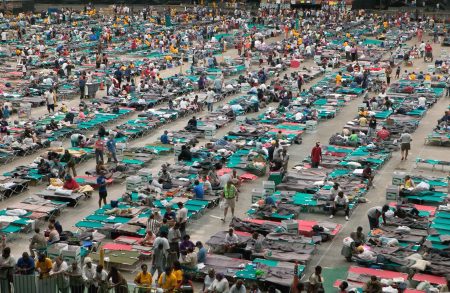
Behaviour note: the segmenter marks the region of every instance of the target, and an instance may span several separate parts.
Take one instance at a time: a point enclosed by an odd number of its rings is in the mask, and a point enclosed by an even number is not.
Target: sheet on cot
[[[377,276],[378,278],[389,279],[398,278],[402,278],[405,280],[409,279],[408,278],[408,274],[397,272],[385,270],[368,268],[351,266],[348,271],[348,279],[353,281],[360,282],[364,282],[364,283],[370,280],[370,276]]]
[[[447,283],[446,279],[445,277],[435,276],[433,275],[416,273],[412,278],[412,280],[419,282],[427,281],[431,284],[440,285],[446,285]]]
[[[143,240],[143,238],[139,237],[126,236],[122,235],[123,236],[120,236],[115,239],[114,240],[115,243],[118,243],[132,245],[140,244]]]
[[[123,217],[119,217],[103,215],[93,214],[95,215],[90,215],[85,219],[88,221],[93,221],[107,223],[118,223],[122,224],[127,223],[130,221],[130,218]]]
[[[437,207],[422,205],[418,204],[414,204],[413,207],[417,209],[419,212],[423,212],[428,214],[430,216],[435,216],[437,208]],[[388,204],[390,205],[388,206],[394,207],[398,206],[396,202],[392,202]]]
[[[302,235],[307,236],[311,236],[313,231],[312,227],[316,225],[322,225],[333,224],[335,223],[324,222],[312,221],[300,220],[296,220],[298,224],[299,233]],[[257,224],[262,224],[267,223],[279,226],[280,222],[264,220],[254,219],[244,219],[245,222],[249,222]],[[342,225],[338,224],[334,224],[335,228],[331,230],[330,235],[335,236],[340,230],[342,226]]]
[[[118,252],[113,250],[105,250],[105,258],[108,257],[109,259],[109,263],[113,264],[117,264],[129,266],[132,266],[139,262],[139,258],[140,254],[138,251],[122,251]],[[99,260],[99,255],[96,251],[95,253],[91,253],[89,256],[91,257],[93,261],[98,262]]]
[[[355,288],[357,289],[359,293],[363,293],[363,289],[362,288],[364,285],[364,283],[358,282],[347,281],[349,285],[350,288]],[[413,289],[405,289],[404,293],[425,293],[425,291]],[[344,280],[336,280],[333,285],[333,287],[338,288],[339,286],[343,281]]]
[[[75,227],[79,228],[94,229],[100,229],[105,227],[105,225],[104,224],[100,222],[84,221],[80,221],[75,224]]]

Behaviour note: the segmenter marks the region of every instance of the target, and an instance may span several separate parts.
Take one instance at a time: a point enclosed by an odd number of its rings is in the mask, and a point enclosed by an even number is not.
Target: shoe
[[[404,160],[403,156],[401,159],[402,160]]]
[[[224,222],[225,222],[225,218],[221,218],[221,221]]]
[[[345,216],[346,221],[350,220],[349,219],[349,217],[347,216]]]
[[[329,218],[332,219],[335,217],[332,215],[331,214]]]

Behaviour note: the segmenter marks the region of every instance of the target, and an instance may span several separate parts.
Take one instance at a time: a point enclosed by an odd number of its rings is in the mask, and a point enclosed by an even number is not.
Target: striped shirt
[[[147,231],[151,231],[154,235],[157,235],[159,230],[160,224],[156,219],[152,219],[149,218],[148,222],[147,220]]]

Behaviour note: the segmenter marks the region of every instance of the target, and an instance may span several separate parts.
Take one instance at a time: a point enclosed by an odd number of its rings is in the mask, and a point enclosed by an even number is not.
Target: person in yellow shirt
[[[170,45],[169,49],[171,53],[175,53],[174,54],[178,53],[178,49],[177,49],[172,45]]]
[[[40,254],[38,257],[38,259],[35,264],[35,267],[39,274],[39,278],[44,278],[48,277],[53,265],[51,259],[46,257],[44,254]]]
[[[142,264],[141,266],[142,272],[138,273],[134,280],[135,284],[139,287],[138,293],[146,293],[150,292],[150,290],[152,283],[152,275],[148,272],[148,268],[146,264]]]
[[[177,286],[177,281],[176,277],[172,272],[172,268],[168,266],[165,270],[165,272],[160,275],[158,281],[158,287],[166,291],[163,292],[166,292],[173,293]]]
[[[180,262],[178,261],[174,261],[173,266],[173,272],[171,272],[175,275],[177,282],[177,288],[182,284],[183,280],[183,273]]]
[[[342,74],[340,71],[336,76],[335,81],[336,79],[336,85],[339,86],[342,84]]]
[[[428,73],[427,73],[424,78],[425,81],[431,81],[431,75]]]
[[[416,80],[416,76],[415,72],[412,72],[409,76],[409,80],[414,81],[412,80]]]
[[[383,23],[384,28],[388,28],[388,23],[389,22],[385,21]]]

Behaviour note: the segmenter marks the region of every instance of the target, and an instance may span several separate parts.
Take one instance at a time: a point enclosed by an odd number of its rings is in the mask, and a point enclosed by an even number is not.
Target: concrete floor
[[[343,217],[338,216],[333,220],[343,225],[342,231],[332,241],[318,245],[318,251],[308,266],[305,276],[309,276],[312,268],[319,264],[324,267],[340,267],[349,265],[340,255],[342,240],[361,224],[367,232],[368,226],[366,211],[372,206],[385,204],[385,188],[391,181],[392,174],[396,169],[414,173],[422,172],[431,173],[431,170],[414,170],[414,161],[415,157],[450,160],[450,153],[447,148],[428,146],[424,146],[424,140],[436,124],[436,120],[442,116],[443,112],[449,105],[449,98],[442,98],[431,108],[423,118],[417,131],[413,134],[412,149],[409,161],[400,161],[399,153],[394,153],[392,158],[378,173],[374,180],[375,187],[366,195],[368,202],[358,206],[347,223]],[[336,132],[340,132],[345,123],[357,114],[357,108],[361,101],[353,100],[344,107],[334,119],[319,123],[316,133],[303,135],[303,144],[291,146],[289,150],[291,166],[303,160],[309,153],[316,141],[327,144],[329,137]],[[213,234],[218,231],[227,229],[229,222],[223,223],[219,220],[223,212],[218,208],[207,211],[204,216],[190,224],[187,229],[194,241],[200,240],[204,242]],[[92,199],[81,202],[77,208],[67,208],[59,218],[65,230],[74,230],[74,224],[90,214],[97,209],[97,193]],[[237,217],[246,217],[245,213],[251,205],[251,189],[263,186],[262,182],[266,178],[260,178],[242,186],[236,213]],[[32,234],[21,235],[10,243],[13,255],[17,257],[24,251],[28,250],[28,240]],[[0,208],[7,208],[9,204],[16,203],[44,188],[46,186],[37,186],[24,193],[4,201],[0,203]],[[0,173],[8,171],[17,166],[27,164],[38,155],[24,157],[0,167]],[[131,142],[129,146],[139,146],[157,140],[161,134],[162,129],[148,136]],[[125,184],[116,184],[108,188],[109,193],[108,200],[119,198],[125,190]],[[180,129],[185,126],[187,119],[181,119],[164,127],[170,131]],[[328,219],[328,215],[320,214],[301,214],[300,219],[321,220]],[[77,166],[78,173],[83,174],[85,170],[94,168],[95,160],[90,160]],[[173,157],[162,157],[150,164],[150,168],[158,171],[162,162],[173,161]],[[414,71],[426,70],[426,65],[421,61],[415,61]],[[231,124],[218,131],[217,137],[225,135],[235,124]],[[44,108],[33,109],[33,117],[39,117],[46,112]],[[161,76],[167,76],[179,72],[178,67],[168,71],[164,71]],[[65,102],[70,107],[75,106],[79,103],[77,99]],[[118,124],[137,116],[137,113],[116,122]],[[236,50],[226,51],[225,56],[236,56]],[[433,174],[437,176],[445,176],[446,174],[435,170]],[[310,60],[301,66],[309,66],[312,64]],[[440,48],[435,47],[435,52],[440,52]],[[63,145],[68,146],[68,140]],[[203,113],[196,116],[201,116],[207,113]]]

